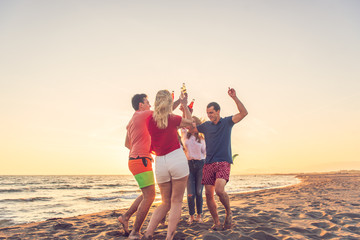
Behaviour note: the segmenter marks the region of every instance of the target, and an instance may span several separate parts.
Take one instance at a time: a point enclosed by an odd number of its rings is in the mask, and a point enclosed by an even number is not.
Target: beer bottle
[[[185,83],[183,83],[181,88],[181,92],[185,95],[187,91],[186,88]]]
[[[189,109],[193,109],[193,107],[195,99],[192,99],[191,103],[188,105]]]

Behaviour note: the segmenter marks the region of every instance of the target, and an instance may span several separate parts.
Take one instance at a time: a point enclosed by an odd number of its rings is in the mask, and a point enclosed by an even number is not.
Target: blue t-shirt
[[[216,125],[210,121],[205,122],[202,124],[197,126],[198,131],[204,134],[205,138],[206,146],[206,158],[205,163],[207,164],[217,162],[222,162],[227,161],[225,162],[233,163],[232,159],[231,142],[231,135],[232,127],[234,126],[234,122],[232,120],[232,116],[228,116],[230,117],[220,118],[219,122]]]

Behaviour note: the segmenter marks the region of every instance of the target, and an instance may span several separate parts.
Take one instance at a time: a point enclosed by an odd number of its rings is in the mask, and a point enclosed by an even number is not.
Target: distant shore
[[[182,217],[177,229],[175,239],[281,239],[360,239],[360,171],[342,171],[327,173],[299,174],[297,177],[302,180],[300,184],[279,188],[275,188],[244,193],[230,195],[233,214],[234,225],[231,230],[221,231],[215,231],[209,230],[212,224],[212,220],[204,202],[204,223],[193,223],[190,227],[187,223],[187,205],[184,201]],[[122,239],[126,239],[117,221],[117,217],[126,210],[114,210],[68,218],[50,219],[46,221],[0,228],[0,239]],[[164,239],[166,234],[166,225],[158,227],[153,239]],[[224,209],[219,206],[220,218],[224,220]],[[152,208],[143,228],[145,229],[153,209]]]

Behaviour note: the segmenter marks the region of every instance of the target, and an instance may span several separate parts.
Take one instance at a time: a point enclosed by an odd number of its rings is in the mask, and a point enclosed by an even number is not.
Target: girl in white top
[[[190,217],[187,223],[192,224],[195,219],[194,217],[195,211],[195,204],[196,206],[196,212],[197,214],[196,221],[203,222],[202,217],[203,202],[203,198],[202,194],[204,185],[201,184],[203,168],[206,156],[205,152],[205,141],[203,137],[200,133],[196,133],[186,129],[182,129],[181,132],[182,140],[186,156],[187,156],[189,168],[190,172],[187,185],[187,197]],[[192,117],[196,125],[200,125],[201,123],[200,119],[194,116]]]

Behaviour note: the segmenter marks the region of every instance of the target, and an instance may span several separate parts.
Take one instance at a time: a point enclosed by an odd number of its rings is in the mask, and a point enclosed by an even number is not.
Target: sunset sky
[[[228,116],[237,113],[237,107],[227,93],[227,87],[233,87],[249,112],[248,116],[232,129],[232,150],[239,155],[232,168],[232,174],[273,173],[290,173],[352,169],[360,169],[360,1],[353,0],[331,1],[282,0],[186,1],[29,1],[5,0],[0,3],[0,174],[130,174],[127,163],[128,151],[124,146],[127,124],[132,115],[131,98],[135,93],[147,93],[152,106],[157,91],[163,89],[174,90],[178,96],[182,82],[186,83],[190,99],[195,98],[194,115],[206,118],[206,105],[213,100],[222,106],[221,115]]]

